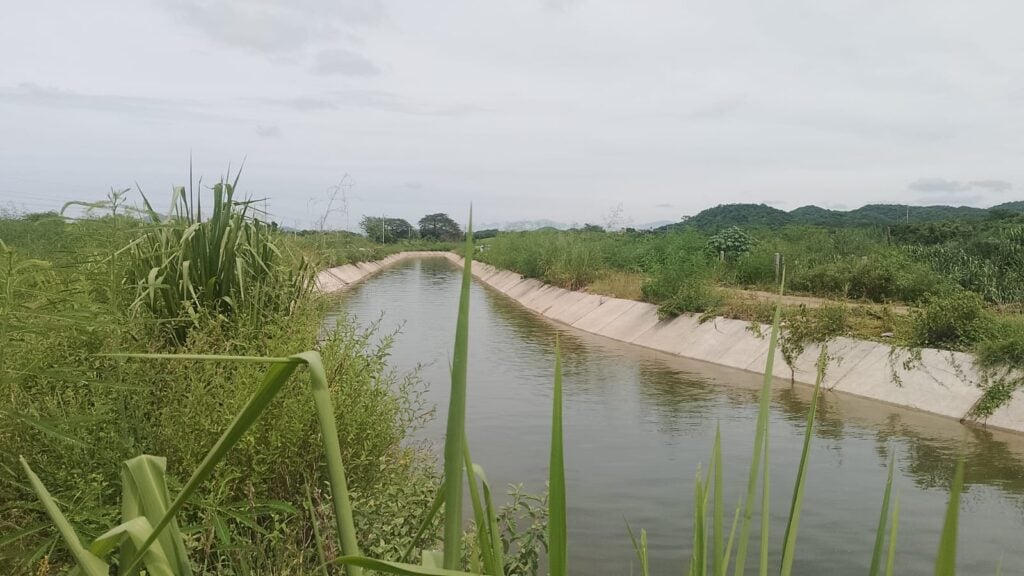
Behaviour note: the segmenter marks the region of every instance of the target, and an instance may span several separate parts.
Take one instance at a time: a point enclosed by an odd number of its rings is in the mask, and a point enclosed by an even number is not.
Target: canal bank
[[[703,322],[695,315],[683,315],[670,319],[660,319],[654,304],[565,290],[475,261],[471,272],[478,281],[500,292],[541,316],[586,332],[674,355],[757,373],[763,372],[768,356],[768,326],[719,317]],[[1024,392],[1016,391],[1010,401],[982,423],[970,421],[968,414],[981,396],[980,375],[971,354],[922,348],[919,359],[910,362],[910,354],[886,344],[840,337],[827,343],[831,360],[822,385],[826,389],[1014,432],[1024,433]],[[461,266],[464,260],[456,254],[436,252],[402,252],[376,262],[351,264],[322,271],[317,278],[317,287],[325,293],[343,290],[390,265],[409,258],[444,257]],[[778,351],[774,363],[774,376],[782,381],[790,380],[813,386],[820,345],[809,345],[790,369]]]

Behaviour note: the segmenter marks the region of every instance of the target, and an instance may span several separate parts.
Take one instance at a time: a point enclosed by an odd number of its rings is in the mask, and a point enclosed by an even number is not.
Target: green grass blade
[[[550,576],[567,576],[567,519],[563,444],[562,407],[562,374],[560,345],[556,339],[555,354],[555,369],[553,395],[551,445],[549,473],[549,519],[548,523],[549,567]]]
[[[640,564],[641,576],[649,576],[649,566],[647,550],[647,534],[645,529],[641,529],[641,535],[638,541],[627,520],[626,525],[636,555]]]
[[[889,506],[891,493],[894,465],[895,452],[893,452],[890,458],[888,474],[879,521],[876,531],[876,535],[872,557],[872,560],[869,571],[869,576],[877,576],[881,567],[882,551],[885,539],[885,535],[889,514]]]
[[[338,534],[341,544],[343,555],[360,555],[354,523],[352,508],[341,453],[339,438],[325,370],[319,352],[309,351],[295,356],[305,361],[310,372],[311,389],[323,442]],[[349,572],[353,576],[359,576],[362,570],[353,566]]]
[[[138,539],[141,528],[135,528],[125,533],[128,537],[122,538],[120,563],[127,565],[133,565],[139,553],[137,547],[149,537],[149,531],[167,515],[170,499],[166,483],[166,458],[147,455],[142,455],[126,461],[122,464],[120,477],[122,482],[122,521],[127,523],[139,517],[146,518],[146,538]],[[157,541],[152,545],[161,547],[160,555],[167,554],[166,559],[170,561],[173,573],[184,576],[192,574],[191,566],[181,533],[176,521],[172,518],[163,532],[157,535]],[[126,570],[120,573],[124,576],[134,576],[135,572]],[[149,550],[145,550],[144,554],[149,556]],[[147,563],[147,558],[142,558],[143,563]]]
[[[477,548],[482,558],[484,573],[495,575],[499,573],[495,566],[491,542],[490,523],[487,518],[484,505],[481,497],[476,471],[480,470],[481,474],[483,469],[472,463],[468,443],[464,441],[465,464],[471,504],[473,511],[477,534]]]
[[[764,438],[766,434],[775,356],[777,347],[781,314],[781,307],[776,305],[772,328],[770,334],[769,347],[760,398],[753,451],[747,485],[746,498],[744,502],[742,520],[737,545],[736,561],[734,575],[743,576],[745,569],[749,536],[753,515],[753,507],[755,502],[759,468],[765,443]]]
[[[820,388],[825,372],[827,361],[827,346],[822,345],[817,365],[817,376],[807,417],[804,440],[793,493],[789,517],[785,534],[782,555],[781,576],[790,576],[795,556],[797,537],[805,487],[810,448]]]
[[[762,576],[767,576],[768,572],[768,558],[770,515],[770,472],[769,457],[768,438],[765,434],[764,441],[764,456],[763,465],[761,521],[760,526],[760,569],[759,574]]]
[[[957,540],[960,499],[964,476],[964,460],[962,455],[956,466],[953,482],[951,488],[938,554],[936,559],[935,576],[955,576],[956,572]]]
[[[110,568],[108,564],[87,550],[82,544],[78,536],[59,508],[56,501],[50,494],[37,475],[33,472],[25,458],[21,456],[20,461],[34,491],[44,507],[51,520],[57,528],[77,565],[86,576],[108,576]]]
[[[305,503],[310,516],[310,520],[313,529],[314,539],[321,576],[330,576],[328,571],[326,555],[324,549],[324,541],[320,530],[319,523],[313,504],[310,491],[308,484],[305,488],[306,494],[306,498]]]
[[[894,576],[895,555],[897,540],[899,513],[899,500],[898,493],[893,502],[893,508],[887,561],[886,568],[886,576]]]
[[[713,518],[714,526],[712,551],[713,549],[714,576],[725,576],[726,572],[723,554],[724,516],[724,506],[723,501],[724,497],[721,449],[721,442],[720,425],[717,426],[712,458],[712,468],[714,487]]]
[[[451,386],[444,453],[445,511],[443,536],[444,546],[444,558],[443,565],[445,569],[455,569],[459,565],[461,553],[462,527],[462,495],[463,447],[465,440],[465,418],[468,357],[471,274],[473,251],[472,228],[472,213],[467,228],[463,271],[457,320],[454,351],[451,374]]]
[[[503,545],[497,519],[497,510],[493,504],[492,493],[488,480],[482,468],[477,467],[476,473],[481,482],[483,490],[486,517],[489,524],[490,542],[494,564],[495,562],[494,574],[500,576],[504,576],[504,556]]]
[[[723,572],[727,572],[729,567],[731,554],[733,549],[734,541],[741,511],[741,506],[738,502],[734,515],[729,537],[726,546],[723,559],[722,560]]]
[[[447,569],[373,559],[360,556],[346,556],[334,560],[332,564],[345,565],[348,569],[357,568],[364,568],[376,572],[401,576],[483,576],[478,574]]]
[[[138,516],[110,530],[96,539],[90,547],[90,551],[99,557],[104,557],[120,545],[124,548],[123,541],[131,541],[135,547],[142,544],[152,532],[152,525],[146,517]],[[160,538],[146,550],[143,562],[149,576],[179,576],[183,574],[192,574],[189,566],[187,573],[172,567],[172,562],[165,553]]]
[[[704,484],[700,471],[697,472],[695,483],[694,539],[691,566],[691,574],[694,576],[706,576],[707,568],[705,526],[706,528],[705,494]]]

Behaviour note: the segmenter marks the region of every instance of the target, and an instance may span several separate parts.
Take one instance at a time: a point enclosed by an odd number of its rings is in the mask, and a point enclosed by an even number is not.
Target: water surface
[[[469,385],[466,426],[473,453],[495,487],[521,482],[532,492],[544,491],[548,461],[554,338],[561,338],[564,370],[564,426],[569,515],[570,571],[576,574],[622,574],[639,573],[625,524],[648,530],[652,574],[684,573],[690,550],[695,473],[708,463],[716,427],[721,427],[728,507],[734,508],[745,488],[753,441],[760,377],[616,342],[551,323],[490,288],[474,283],[471,294]],[[803,574],[864,575],[868,570],[890,453],[896,457],[894,488],[901,506],[896,567],[901,574],[926,574],[932,571],[958,448],[966,445],[966,484],[961,507],[959,568],[962,574],[993,574],[1002,555],[1004,575],[1024,572],[1024,442],[1019,436],[963,427],[955,421],[829,392],[821,400],[813,439],[794,573]],[[337,310],[367,324],[383,317],[382,332],[400,329],[390,363],[402,372],[419,366],[439,415],[417,434],[441,446],[461,270],[443,258],[404,261],[342,295]],[[773,396],[770,419],[772,487],[771,537],[774,551],[779,551],[804,434],[810,388],[779,382]],[[748,560],[748,572],[755,572],[756,549]]]

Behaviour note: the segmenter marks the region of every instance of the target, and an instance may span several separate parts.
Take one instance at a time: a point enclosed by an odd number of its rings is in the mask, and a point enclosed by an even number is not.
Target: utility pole
[[[382,239],[381,241],[383,245],[385,242],[385,216],[382,212],[381,223],[382,221],[382,227],[381,225],[382,231]]]

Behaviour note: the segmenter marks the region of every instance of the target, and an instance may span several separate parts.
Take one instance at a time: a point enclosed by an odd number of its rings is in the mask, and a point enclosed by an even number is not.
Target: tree
[[[379,242],[386,243],[392,243],[413,238],[416,235],[414,229],[408,221],[398,218],[387,218],[367,216],[363,216],[360,222],[360,226],[369,239]]]
[[[443,241],[454,241],[460,239],[463,233],[458,224],[445,213],[428,214],[419,220],[419,233],[422,238]]]

